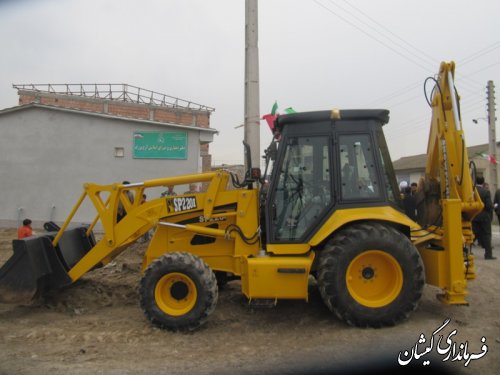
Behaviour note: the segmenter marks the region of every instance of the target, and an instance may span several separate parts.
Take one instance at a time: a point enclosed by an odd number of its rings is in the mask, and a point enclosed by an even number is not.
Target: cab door
[[[267,237],[268,243],[303,243],[313,234],[314,230],[332,207],[334,202],[332,187],[332,140],[329,133],[315,136],[289,135],[282,140],[280,147],[284,147],[274,167],[272,183],[267,197]]]

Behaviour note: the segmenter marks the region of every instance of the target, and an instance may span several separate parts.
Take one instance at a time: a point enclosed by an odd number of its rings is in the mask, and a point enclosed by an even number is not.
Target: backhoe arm
[[[443,62],[440,67],[438,78],[432,94],[432,119],[427,152],[428,157],[426,167],[425,178],[428,182],[433,181],[439,182],[440,188],[440,199],[460,199],[464,218],[469,222],[482,208],[482,203],[477,192],[474,188],[474,184],[469,173],[469,163],[464,133],[462,128],[458,94],[454,85],[454,76],[455,64]]]
[[[417,240],[419,250],[425,262],[427,283],[443,288],[444,292],[441,299],[446,303],[455,304],[466,304],[466,279],[474,279],[473,257],[468,250],[473,240],[471,221],[475,215],[481,211],[483,205],[470,174],[466,143],[462,127],[458,94],[454,84],[455,63],[451,62],[442,62],[437,79],[431,78],[435,83],[430,104],[432,108],[432,117],[428,145],[425,177],[420,180],[417,196],[418,223],[434,237],[426,241]]]

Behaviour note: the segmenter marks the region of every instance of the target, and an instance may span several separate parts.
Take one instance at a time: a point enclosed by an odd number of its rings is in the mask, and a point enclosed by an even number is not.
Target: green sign
[[[137,131],[133,135],[133,158],[140,158],[171,159],[187,159],[187,132],[159,132]]]

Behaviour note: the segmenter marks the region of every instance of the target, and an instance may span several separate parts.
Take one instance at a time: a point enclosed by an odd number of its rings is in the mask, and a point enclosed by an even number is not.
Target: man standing
[[[417,193],[418,187],[418,184],[415,182],[412,182],[410,186],[411,188],[411,193],[414,197]]]
[[[406,215],[415,222],[417,219],[417,210],[416,197],[416,193],[414,193],[411,186],[407,186],[405,189],[403,203]]]
[[[127,213],[121,201],[119,201],[117,212],[117,224],[120,220],[124,219],[123,218]],[[129,200],[131,205],[134,201],[134,196],[131,190],[125,190],[125,194]],[[124,185],[128,185],[131,183],[128,181],[123,181],[122,184]]]
[[[500,225],[500,189],[497,189],[495,193],[494,200],[494,209],[498,219]]]
[[[184,194],[190,194],[197,193],[198,191],[198,184],[194,183],[190,183],[189,186],[189,190],[185,191]]]
[[[476,187],[480,197],[484,205],[484,207],[482,211],[474,217],[472,223],[473,231],[478,240],[479,244],[485,249],[485,259],[490,260],[497,259],[492,256],[492,238],[491,225],[493,206],[489,190],[484,188],[484,177],[478,176],[476,179]]]
[[[174,185],[168,185],[167,188],[167,190],[161,193],[161,197],[168,196],[175,196],[177,195],[174,190]]]

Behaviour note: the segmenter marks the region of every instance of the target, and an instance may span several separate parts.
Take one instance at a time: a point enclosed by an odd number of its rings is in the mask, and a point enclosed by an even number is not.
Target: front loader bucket
[[[30,304],[37,295],[45,290],[61,288],[73,282],[66,272],[96,244],[93,235],[86,237],[86,228],[81,227],[65,231],[55,249],[51,242],[57,233],[50,233],[40,236],[34,236],[18,240],[13,240],[13,254],[0,269],[0,302],[5,303]]]

